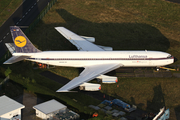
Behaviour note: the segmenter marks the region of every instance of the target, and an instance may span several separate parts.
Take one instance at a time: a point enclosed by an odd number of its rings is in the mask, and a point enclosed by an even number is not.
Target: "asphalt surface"
[[[48,4],[51,0],[25,0],[8,19],[8,20],[4,22],[4,23],[0,28],[0,58],[6,53],[7,49],[4,43],[11,43],[13,42],[12,39],[9,26],[15,26],[13,25],[20,26],[28,26],[36,19],[39,14]]]

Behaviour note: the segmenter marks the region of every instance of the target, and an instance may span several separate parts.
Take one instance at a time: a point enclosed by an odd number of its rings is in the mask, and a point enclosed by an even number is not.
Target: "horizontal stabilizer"
[[[12,57],[8,59],[8,60],[3,63],[4,64],[12,64],[25,59],[31,57],[29,56],[12,56]]]
[[[6,46],[11,53],[12,55],[15,51],[15,47],[14,43],[5,43]]]

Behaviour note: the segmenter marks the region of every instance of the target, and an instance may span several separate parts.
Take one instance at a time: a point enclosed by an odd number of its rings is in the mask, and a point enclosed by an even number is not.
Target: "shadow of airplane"
[[[63,9],[57,9],[56,12],[63,18],[66,23],[61,23],[45,24],[46,28],[50,28],[48,30],[44,31],[44,29],[35,29],[33,33],[32,34],[39,32],[41,33],[41,38],[37,40],[32,40],[32,42],[38,45],[39,49],[44,50],[50,49],[57,50],[77,50],[76,48],[61,35],[54,29],[54,27],[61,26],[65,27],[70,30],[79,35],[90,36],[92,36],[96,38],[95,44],[97,44],[105,46],[109,46],[113,47],[114,50],[151,50],[166,51],[170,47],[170,43],[168,39],[156,28],[147,24],[142,23],[95,23],[85,20],[79,18],[71,14],[67,11]],[[44,22],[41,22],[42,27],[43,26]],[[52,43],[56,43],[57,44],[52,44]]]
[[[111,46],[116,50],[120,50],[118,49],[125,50],[156,50],[165,51],[169,48],[170,44],[169,40],[157,29],[147,24],[133,23],[93,23],[89,21],[83,20],[74,16],[67,11],[63,9],[60,9],[56,10],[59,14],[66,22],[65,24],[61,23],[60,23],[56,26],[62,26],[66,27],[77,34],[94,36],[96,39],[96,43],[98,44]]]
[[[178,106],[174,108],[176,117],[177,120],[180,120],[180,105],[178,105]]]

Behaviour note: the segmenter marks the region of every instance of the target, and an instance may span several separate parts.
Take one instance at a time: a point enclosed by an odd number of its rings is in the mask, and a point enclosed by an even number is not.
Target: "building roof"
[[[68,107],[64,105],[53,99],[52,100],[39,104],[35,106],[33,106],[33,108],[38,110],[44,113],[44,114],[48,114],[56,111],[64,108],[66,108]]]
[[[25,106],[8,97],[4,95],[0,97],[0,116],[5,114],[14,110],[19,109],[25,108]]]

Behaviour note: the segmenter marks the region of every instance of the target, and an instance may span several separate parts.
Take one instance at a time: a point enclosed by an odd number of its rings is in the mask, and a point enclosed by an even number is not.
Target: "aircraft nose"
[[[173,62],[174,64],[174,57],[173,56],[170,58],[172,64]]]
[[[175,60],[172,62],[177,62],[178,60],[175,56],[173,60]]]

